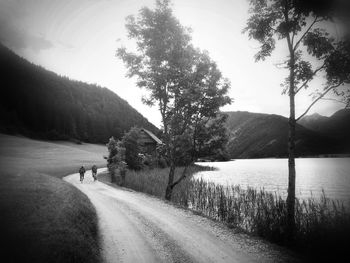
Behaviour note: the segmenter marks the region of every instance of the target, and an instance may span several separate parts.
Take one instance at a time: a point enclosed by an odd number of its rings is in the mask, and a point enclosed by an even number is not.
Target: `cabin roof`
[[[163,144],[161,140],[154,134],[150,131],[143,128],[140,130],[143,131],[150,137],[158,144]]]

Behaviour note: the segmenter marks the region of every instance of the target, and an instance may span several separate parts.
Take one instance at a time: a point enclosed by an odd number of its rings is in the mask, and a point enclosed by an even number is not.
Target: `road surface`
[[[102,253],[105,262],[197,262],[295,262],[294,257],[287,251],[256,238],[240,233],[236,233],[223,225],[183,209],[174,206],[154,197],[123,188],[116,187],[92,180],[91,171],[87,171],[83,185],[79,181],[79,174],[72,174],[63,179],[75,186],[87,195],[96,208],[98,216],[101,239]]]

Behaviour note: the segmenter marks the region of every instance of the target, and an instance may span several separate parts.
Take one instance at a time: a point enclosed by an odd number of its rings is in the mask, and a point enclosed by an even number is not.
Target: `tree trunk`
[[[168,183],[165,194],[165,199],[169,201],[171,200],[172,192],[173,188],[172,186],[174,181],[175,169],[175,164],[172,162],[170,166],[170,170],[168,178]]]
[[[125,184],[126,170],[122,169],[123,170],[120,170],[121,181],[120,184],[122,186],[126,185]]]
[[[288,183],[288,195],[287,199],[288,221],[288,226],[290,231],[292,232],[294,231],[295,219],[295,184],[296,180],[295,159],[295,124],[296,126],[295,118],[291,116],[289,120],[289,131],[288,154],[288,170],[289,174]],[[291,104],[291,111],[293,106]]]
[[[293,236],[295,224],[295,183],[296,179],[295,160],[295,137],[296,131],[295,108],[295,100],[294,77],[294,67],[295,61],[294,54],[291,54],[290,63],[290,85],[289,89],[290,107],[289,127],[288,150],[288,170],[289,174],[288,181],[288,186],[287,209],[287,219],[288,235],[291,239]]]
[[[116,181],[116,173],[115,168],[111,168],[114,169],[110,172],[111,176],[111,183],[115,183]]]

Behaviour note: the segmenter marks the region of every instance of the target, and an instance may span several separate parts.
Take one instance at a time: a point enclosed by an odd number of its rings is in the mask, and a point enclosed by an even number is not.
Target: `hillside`
[[[1,121],[0,132],[15,134],[21,134],[35,138],[59,140],[75,139],[87,142],[105,143],[110,136],[120,137],[133,126],[142,126],[156,133],[157,128],[126,102],[110,90],[94,85],[68,79],[33,64],[18,56],[0,44],[0,71],[3,77],[1,78],[0,115]]]
[[[23,137],[0,134],[0,224],[1,262],[54,262],[58,263],[77,262],[101,262],[99,246],[98,220],[95,208],[91,203],[87,196],[61,179],[65,175],[76,172],[82,164],[88,169],[94,164],[100,166],[106,166],[103,157],[108,149],[103,145],[85,144],[79,145],[75,143],[63,142],[53,142],[34,140]],[[91,177],[91,173],[87,172],[86,177]]]
[[[228,151],[231,158],[253,158],[276,157],[287,157],[288,133],[288,119],[278,115],[263,114],[246,112],[225,112],[228,116],[227,122],[227,126],[229,133]],[[308,129],[298,124],[296,130],[296,152],[297,156],[303,156],[323,154],[338,153],[342,151],[337,140]]]
[[[329,117],[323,116],[316,114],[306,116],[299,121],[300,124],[309,129],[326,135],[330,137],[338,138],[344,141],[349,145],[350,137],[349,139],[350,129],[350,109],[344,109],[338,111]]]
[[[308,115],[299,120],[298,123],[306,128],[316,131],[322,131],[324,127],[324,124],[328,121],[328,117],[320,115],[321,114],[315,113],[311,115]]]

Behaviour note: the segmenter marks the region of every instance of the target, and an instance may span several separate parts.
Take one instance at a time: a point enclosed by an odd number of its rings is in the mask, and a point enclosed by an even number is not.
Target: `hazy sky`
[[[33,62],[57,73],[75,79],[104,86],[112,90],[127,101],[154,124],[160,126],[160,117],[156,107],[150,108],[142,104],[141,98],[145,91],[141,90],[135,86],[135,80],[125,77],[126,70],[123,64],[115,55],[116,49],[122,45],[126,46],[130,43],[126,36],[125,23],[125,16],[132,14],[136,14],[142,6],[154,6],[154,0],[0,0],[0,31],[7,45],[17,53]],[[286,76],[287,72],[276,67],[276,63],[282,62],[282,56],[288,55],[283,44],[278,46],[272,57],[263,62],[255,63],[253,57],[257,50],[258,44],[253,41],[249,41],[247,35],[242,34],[248,15],[248,4],[246,0],[173,0],[174,13],[183,25],[193,28],[193,44],[199,48],[208,50],[211,56],[218,64],[224,76],[230,79],[232,83],[230,95],[234,100],[233,104],[225,107],[224,110],[237,111],[236,110],[278,114],[288,116],[288,97],[282,94],[280,84]],[[310,113],[317,112],[324,115],[329,115],[343,106],[334,102],[325,101],[318,104]],[[311,99],[307,91],[297,97],[297,112],[301,113],[307,106]],[[313,87],[320,87],[323,79],[319,78],[313,82]]]

